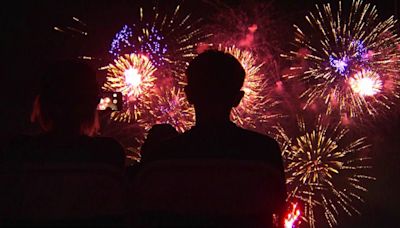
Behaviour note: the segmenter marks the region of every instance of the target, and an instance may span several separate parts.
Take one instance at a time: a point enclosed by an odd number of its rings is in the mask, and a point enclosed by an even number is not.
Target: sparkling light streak
[[[54,26],[53,29],[58,32],[67,34],[73,37],[78,36],[76,35],[82,36],[84,37],[88,35],[87,29],[87,25],[77,17],[72,17],[73,23],[72,21],[72,25],[68,26]]]

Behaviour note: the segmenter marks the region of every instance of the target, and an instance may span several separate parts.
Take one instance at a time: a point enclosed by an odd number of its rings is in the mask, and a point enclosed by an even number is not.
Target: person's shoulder
[[[273,146],[277,145],[277,144],[276,140],[271,137],[264,134],[259,133],[251,130],[244,129],[240,127],[237,127],[237,130],[242,138],[244,138],[252,142],[253,143],[261,144],[265,144]]]
[[[20,134],[15,136],[10,139],[9,144],[19,144],[30,143],[30,142],[38,140],[41,136],[42,135],[32,135],[24,134]]]
[[[93,149],[95,149],[97,153],[110,154],[121,157],[124,156],[124,150],[121,144],[116,140],[112,138],[108,137],[86,137],[85,140],[87,140],[92,148]]]
[[[188,133],[186,132],[181,134],[180,134],[168,139],[158,142],[157,145],[153,145],[150,149],[150,147],[146,147],[146,150],[142,150],[141,152],[142,158],[142,162],[148,162],[152,161],[159,160],[174,158],[178,155],[180,155],[182,151],[185,151],[186,146],[191,143],[190,137],[188,137]]]
[[[192,128],[183,133],[164,141],[161,147],[164,147],[164,150],[172,151],[176,151],[187,150],[187,147],[193,144],[197,144],[197,142],[202,138],[199,138],[197,134],[193,131],[193,128]]]
[[[4,150],[11,150],[23,148],[27,147],[31,147],[31,144],[37,141],[37,136],[28,135],[24,134],[20,134],[13,137],[7,142],[5,143]]]
[[[109,137],[99,136],[95,136],[97,137],[86,137],[86,138],[91,140],[96,143],[103,144],[108,144],[112,145],[119,144],[119,142],[113,138]]]
[[[279,145],[277,141],[271,137],[260,133],[245,129],[241,129],[242,134],[241,137],[246,148],[255,156],[262,160],[268,161],[268,163],[272,164],[280,170],[282,162],[281,150]]]
[[[20,134],[12,137],[6,142],[4,144],[0,152],[0,160],[2,161],[13,160],[20,160],[25,158],[27,154],[25,153],[29,153],[34,150],[38,147],[38,137],[36,136],[24,134]]]
[[[123,148],[121,144],[116,140],[110,137],[87,137],[88,141],[89,140],[98,147],[100,147],[104,149],[105,150],[117,150],[123,151]]]
[[[108,137],[87,137],[86,139],[90,141],[92,145],[92,149],[95,149],[96,156],[98,156],[98,160],[101,160],[108,163],[116,165],[120,167],[123,167],[125,162],[125,153],[123,148],[121,144],[116,140],[112,138]]]

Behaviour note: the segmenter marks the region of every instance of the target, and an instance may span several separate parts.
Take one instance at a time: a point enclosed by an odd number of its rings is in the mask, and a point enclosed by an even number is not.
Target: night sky
[[[94,56],[103,56],[109,58],[108,51],[110,43],[114,35],[123,25],[132,21],[132,16],[136,11],[138,5],[137,1],[34,1],[27,3],[16,0],[4,5],[1,10],[2,50],[1,85],[3,96],[1,116],[1,140],[2,144],[15,134],[29,132],[32,127],[29,123],[29,114],[31,106],[37,87],[38,76],[42,68],[52,60],[59,59],[72,58],[85,53]],[[361,209],[362,215],[341,219],[341,227],[387,227],[391,224],[396,224],[400,211],[400,202],[399,198],[400,186],[399,181],[400,167],[400,124],[399,111],[395,111],[391,115],[385,116],[383,120],[378,121],[369,133],[374,143],[373,148],[374,163],[373,174],[378,180],[368,185],[369,191],[365,198],[366,202]],[[302,1],[288,0],[267,1],[272,5],[273,13],[276,17],[276,23],[279,27],[276,32],[282,37],[281,42],[281,49],[288,49],[288,43],[293,37],[291,25],[303,18],[306,13],[315,3],[330,2],[335,1],[317,0]],[[68,25],[71,21],[72,16],[78,17],[88,25],[89,36],[84,39],[80,37],[71,37],[55,32],[52,27],[62,25]],[[201,16],[206,17],[212,15],[215,9],[206,3],[211,1],[192,1],[186,0],[184,12],[193,13],[194,17]],[[392,15],[398,15],[399,0],[372,1],[368,1],[376,4],[378,8],[380,19],[385,19]],[[232,0],[223,2],[228,6],[237,7],[246,1]],[[152,1],[141,1],[148,4]]]

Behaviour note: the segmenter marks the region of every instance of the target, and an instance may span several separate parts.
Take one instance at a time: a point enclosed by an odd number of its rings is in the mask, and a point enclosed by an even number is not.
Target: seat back
[[[134,207],[134,215],[146,216],[151,215],[147,220],[153,222],[161,217],[169,216],[172,221],[177,222],[179,218],[192,218],[187,222],[193,226],[193,218],[200,218],[215,222],[220,220],[238,225],[242,221],[246,221],[247,227],[249,221],[267,226],[271,223],[272,215],[276,201],[275,197],[279,187],[278,173],[263,162],[251,161],[217,160],[170,160],[153,162],[145,165],[139,172],[134,182],[131,194],[133,198],[131,203]],[[168,220],[161,223],[166,222],[170,225]]]
[[[57,222],[89,221],[92,219],[111,219],[123,217],[126,212],[125,200],[126,194],[125,182],[122,171],[108,165],[98,164],[11,164],[1,166],[0,177],[1,188],[0,189],[0,221],[28,221],[34,223],[37,221],[48,222]]]

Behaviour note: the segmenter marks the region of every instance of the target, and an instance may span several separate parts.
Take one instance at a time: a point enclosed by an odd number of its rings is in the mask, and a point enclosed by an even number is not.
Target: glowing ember
[[[349,79],[349,83],[353,91],[361,96],[372,96],[380,92],[382,88],[382,82],[378,74],[372,71],[366,70],[362,70]]]
[[[124,72],[125,78],[126,83],[131,85],[135,87],[139,86],[141,82],[141,74],[139,74],[138,70],[134,68],[130,68]]]
[[[292,204],[292,208],[290,212],[286,215],[284,222],[284,227],[287,228],[293,228],[295,223],[298,219],[301,213],[299,209],[297,208],[297,204]]]

